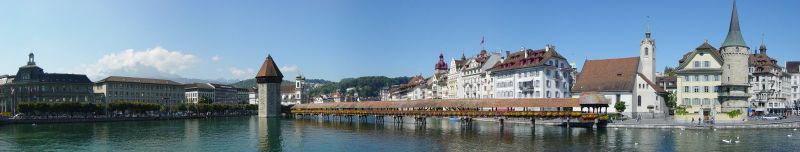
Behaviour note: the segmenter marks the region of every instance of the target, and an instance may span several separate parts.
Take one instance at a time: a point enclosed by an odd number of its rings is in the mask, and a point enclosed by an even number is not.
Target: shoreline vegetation
[[[18,104],[17,108],[19,115],[10,119],[0,117],[0,124],[7,123],[56,123],[79,122],[131,121],[140,120],[185,119],[196,118],[219,117],[238,116],[257,115],[258,105],[242,104],[181,104],[173,104],[163,105],[156,103],[134,102],[112,102],[107,104],[103,103],[90,103],[68,102],[53,103],[35,102],[24,102]]]

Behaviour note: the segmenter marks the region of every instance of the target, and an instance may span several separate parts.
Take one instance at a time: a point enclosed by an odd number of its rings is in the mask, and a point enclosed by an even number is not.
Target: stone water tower
[[[257,83],[258,97],[258,117],[275,117],[280,116],[281,112],[281,104],[280,86],[283,80],[283,76],[282,74],[270,55],[269,54],[261,67],[255,78]]]

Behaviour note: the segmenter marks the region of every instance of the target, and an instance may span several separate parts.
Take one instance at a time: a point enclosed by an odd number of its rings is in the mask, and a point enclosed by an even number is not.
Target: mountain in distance
[[[199,83],[206,83],[225,84],[229,84],[237,82],[239,80],[229,79],[225,79],[221,78],[217,79],[201,79],[187,78],[179,77],[175,77],[173,78],[163,78],[165,79],[174,81],[180,83],[184,84]]]
[[[243,80],[233,83],[225,83],[238,88],[252,88],[256,87],[256,83],[255,79],[245,79],[247,80]],[[310,85],[308,86],[313,86],[316,84],[324,84],[335,83],[330,81],[322,79],[306,79],[306,83]],[[283,85],[294,85],[294,81],[288,80],[284,80],[282,84]]]

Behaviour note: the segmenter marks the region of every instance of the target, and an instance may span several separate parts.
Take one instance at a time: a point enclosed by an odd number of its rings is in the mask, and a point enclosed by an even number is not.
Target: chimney
[[[510,51],[506,51],[506,57],[510,57]]]
[[[524,47],[520,49],[520,53],[522,53],[524,58],[527,58],[528,56],[527,52],[526,52]]]
[[[549,52],[550,50],[550,46],[551,45],[547,44],[545,46],[545,52]]]

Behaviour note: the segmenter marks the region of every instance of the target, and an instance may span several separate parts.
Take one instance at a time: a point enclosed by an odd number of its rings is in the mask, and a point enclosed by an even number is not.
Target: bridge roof
[[[579,99],[573,98],[551,98],[547,99],[440,99],[420,100],[398,101],[378,101],[356,102],[321,103],[311,104],[299,104],[294,106],[293,109],[310,109],[333,108],[410,108],[433,107],[467,108],[505,107],[580,107]]]

